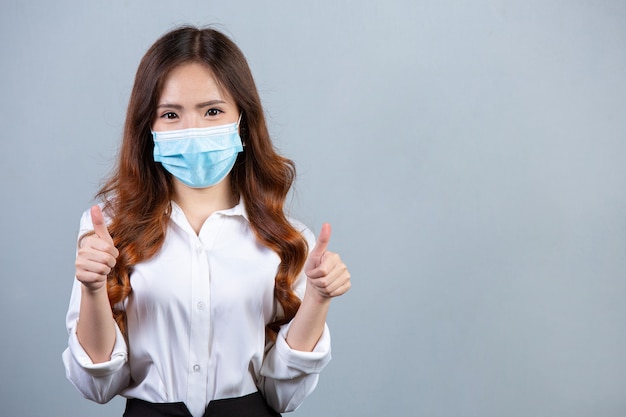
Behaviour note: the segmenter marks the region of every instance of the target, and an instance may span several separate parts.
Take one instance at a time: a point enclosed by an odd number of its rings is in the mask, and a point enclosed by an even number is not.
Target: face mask
[[[165,169],[186,185],[193,188],[204,188],[212,186],[223,180],[231,170],[237,158],[237,154],[243,150],[242,143],[238,131],[239,121],[235,123],[205,128],[193,128],[180,130],[157,132],[152,132],[154,143],[154,160],[161,163]]]

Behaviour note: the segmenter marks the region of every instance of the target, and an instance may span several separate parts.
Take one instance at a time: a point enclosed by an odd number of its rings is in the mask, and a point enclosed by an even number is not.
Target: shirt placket
[[[207,404],[208,364],[210,331],[210,310],[209,306],[210,292],[210,271],[205,247],[198,237],[193,235],[191,245],[193,254],[191,269],[191,311],[190,352],[188,368],[187,404]]]

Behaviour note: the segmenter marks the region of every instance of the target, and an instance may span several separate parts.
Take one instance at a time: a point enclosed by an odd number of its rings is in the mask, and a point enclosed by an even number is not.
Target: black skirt
[[[210,401],[204,413],[203,417],[280,417],[280,414],[272,409],[266,402],[260,392],[256,392],[242,397],[230,398]],[[192,417],[187,407],[183,402],[169,403],[152,403],[138,399],[128,399],[126,403],[126,407],[123,417]]]

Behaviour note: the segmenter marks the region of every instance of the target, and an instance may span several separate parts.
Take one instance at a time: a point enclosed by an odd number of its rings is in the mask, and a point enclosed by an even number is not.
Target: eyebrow
[[[195,106],[197,108],[201,108],[213,105],[220,104],[226,104],[226,102],[222,100],[211,100],[209,101],[200,103]],[[157,105],[157,108],[171,108],[179,110],[183,108],[183,106],[179,104],[169,103],[163,103]]]

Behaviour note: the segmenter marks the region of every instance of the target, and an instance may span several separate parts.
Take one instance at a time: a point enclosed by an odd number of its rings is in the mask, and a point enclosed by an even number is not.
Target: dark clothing
[[[258,392],[241,397],[222,399],[210,401],[203,416],[204,417],[280,417],[281,415],[272,409],[266,402],[260,392]],[[138,399],[128,399],[123,417],[192,417],[184,402],[168,403],[152,403]]]

